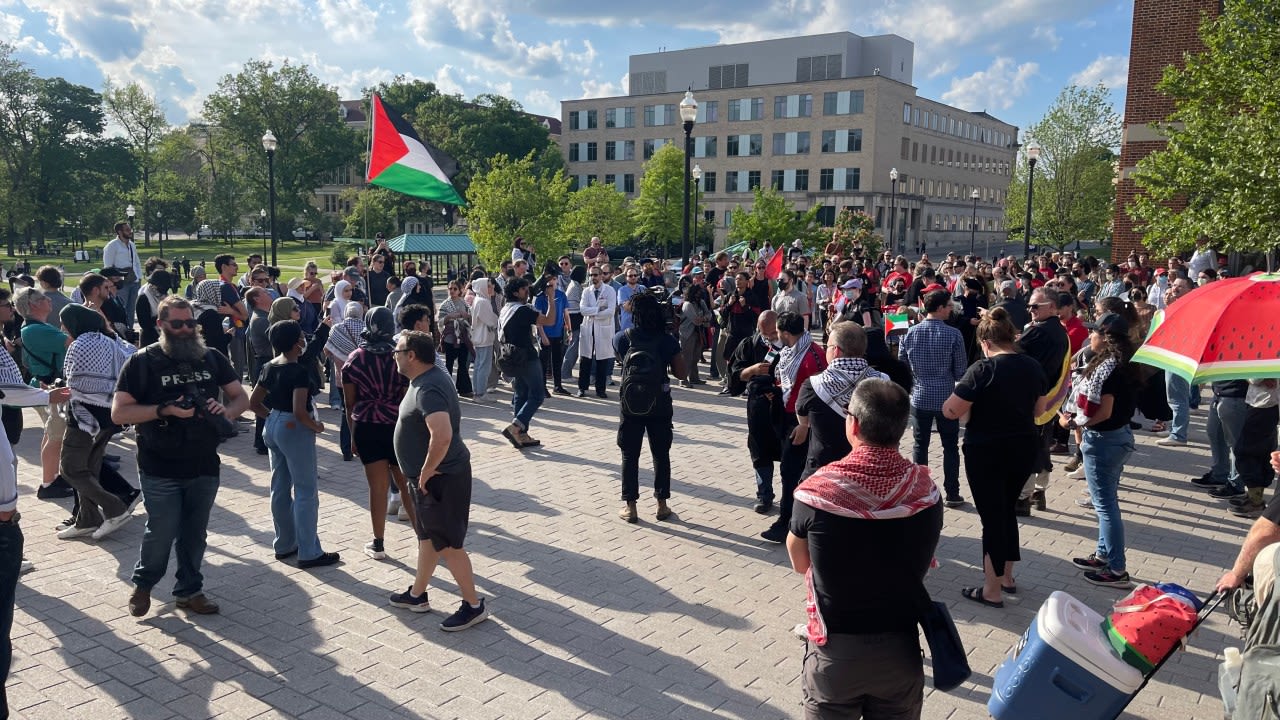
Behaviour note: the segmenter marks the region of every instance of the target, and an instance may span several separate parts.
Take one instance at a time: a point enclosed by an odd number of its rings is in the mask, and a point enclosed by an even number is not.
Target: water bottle
[[[1243,661],[1240,649],[1235,647],[1226,647],[1223,653],[1224,659],[1219,668],[1219,691],[1224,704],[1226,718],[1230,718],[1234,714]]]

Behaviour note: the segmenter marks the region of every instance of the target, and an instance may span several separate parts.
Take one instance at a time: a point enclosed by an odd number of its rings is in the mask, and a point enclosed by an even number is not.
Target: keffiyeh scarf
[[[886,520],[910,517],[937,504],[942,498],[926,466],[915,464],[901,455],[896,448],[859,445],[842,459],[826,465],[799,485],[794,494],[795,500],[819,510],[843,517],[868,520]],[[810,640],[819,646],[825,645],[827,638],[826,626],[817,606],[811,568],[806,574],[807,597],[806,608],[808,617],[807,632]]]
[[[1103,385],[1120,365],[1119,359],[1110,357],[1101,362],[1091,373],[1080,373],[1075,379],[1072,389],[1072,396],[1075,400],[1074,412],[1087,418],[1095,415],[1101,406],[1101,402]]]
[[[348,319],[339,324],[335,324],[325,345],[325,349],[333,355],[338,366],[345,363],[353,352],[359,347],[361,336],[365,328],[365,323],[359,319]]]
[[[858,382],[866,378],[874,378],[889,379],[886,375],[871,368],[864,358],[840,357],[832,361],[824,371],[811,379],[811,384],[816,395],[833,410],[842,417],[846,417],[848,403]]]
[[[802,364],[812,345],[812,337],[807,330],[798,340],[794,346],[785,347],[781,350],[777,367],[777,374],[782,392],[782,401],[785,406],[788,402]]]
[[[216,310],[222,305],[221,294],[221,280],[203,280],[196,286],[194,303],[198,309],[197,315],[205,310]]]
[[[69,419],[85,432],[92,435],[99,431],[100,425],[98,418],[87,406],[98,408],[98,416],[109,410],[116,383],[125,360],[137,350],[133,345],[91,330],[78,336],[68,348],[64,362],[64,372],[70,392]]]

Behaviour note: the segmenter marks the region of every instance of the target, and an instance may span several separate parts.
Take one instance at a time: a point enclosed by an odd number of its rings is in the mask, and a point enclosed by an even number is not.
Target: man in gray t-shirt
[[[461,414],[457,394],[449,375],[435,365],[436,345],[430,334],[407,329],[398,336],[393,354],[398,372],[410,380],[410,387],[400,404],[393,440],[398,464],[408,479],[411,499],[416,509],[415,530],[419,541],[417,569],[413,584],[406,592],[390,595],[391,605],[419,612],[430,610],[426,589],[440,559],[444,559],[463,598],[460,609],[440,624],[444,631],[459,631],[479,623],[488,616],[484,601],[477,596],[470,559],[463,547],[468,522],[472,480],[469,452],[462,441],[460,431]]]

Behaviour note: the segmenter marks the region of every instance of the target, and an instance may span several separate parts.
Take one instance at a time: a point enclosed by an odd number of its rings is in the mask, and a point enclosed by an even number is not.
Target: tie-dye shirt
[[[397,419],[400,401],[404,396],[409,384],[407,379],[397,371],[392,354],[374,354],[361,347],[351,354],[342,374],[344,384],[354,385],[356,389],[356,401],[352,410],[352,416],[356,421],[377,424],[395,425]]]

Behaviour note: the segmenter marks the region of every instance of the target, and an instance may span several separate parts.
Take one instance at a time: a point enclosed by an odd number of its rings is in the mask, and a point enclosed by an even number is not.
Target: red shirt
[[[1073,356],[1082,349],[1088,339],[1089,331],[1085,326],[1078,316],[1072,316],[1064,325],[1069,338],[1071,353]]]
[[[800,388],[806,379],[825,370],[827,363],[822,350],[817,344],[811,344],[802,360],[798,369],[795,382],[791,387],[791,391],[785,406],[785,412],[794,416]]]
[[[896,278],[902,278],[904,281],[904,287],[909,288],[913,283],[913,275],[909,272],[892,271],[887,275],[884,281],[884,285],[891,285]]]

